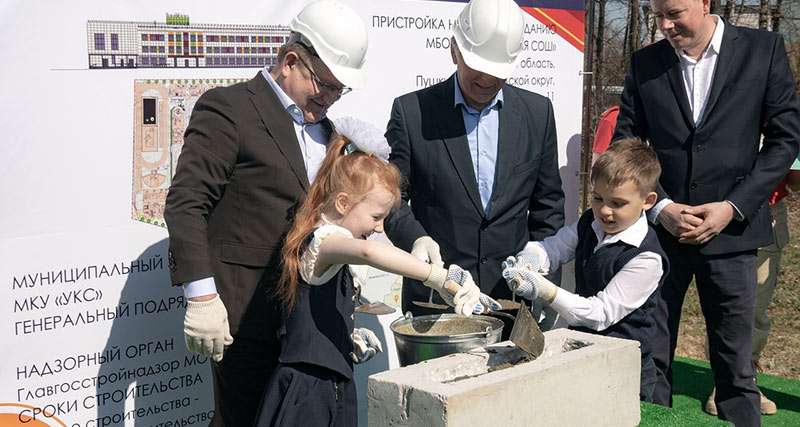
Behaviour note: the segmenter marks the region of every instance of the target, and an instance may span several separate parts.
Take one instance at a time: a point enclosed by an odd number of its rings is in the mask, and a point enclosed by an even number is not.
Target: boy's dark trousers
[[[661,298],[656,314],[658,332],[653,347],[653,354],[658,376],[653,395],[654,403],[666,406],[672,406],[672,372],[671,365],[676,347],[682,306],[687,289],[693,278],[696,282],[701,308],[705,319],[710,353],[710,361],[716,387],[716,401],[720,418],[734,422],[738,426],[760,426],[759,394],[754,381],[755,374],[752,363],[752,336],[756,286],[756,249],[719,255],[704,255],[700,253],[699,247],[681,243],[661,227],[657,227],[660,241],[671,263],[671,268],[660,294]]]

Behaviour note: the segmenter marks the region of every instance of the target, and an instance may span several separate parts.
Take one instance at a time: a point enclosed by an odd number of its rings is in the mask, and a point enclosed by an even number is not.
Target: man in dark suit
[[[659,238],[670,260],[671,269],[662,291],[658,321],[661,331],[654,358],[661,375],[655,389],[655,403],[671,405],[671,363],[675,350],[682,303],[689,283],[695,279],[707,329],[711,363],[716,386],[716,402],[720,418],[742,425],[759,425],[759,399],[751,357],[751,339],[756,287],[756,249],[772,241],[770,212],[766,204],[770,190],[783,178],[797,153],[800,136],[800,111],[782,39],[778,34],[736,27],[709,12],[709,0],[653,0],[651,4],[655,19],[666,39],[634,52],[624,88],[615,137],[634,136],[650,140],[664,169],[658,190],[659,201],[649,214],[658,225]],[[763,134],[763,145],[759,148],[759,138]]]
[[[305,7],[291,23],[292,33],[278,55],[278,63],[269,70],[265,69],[248,82],[208,91],[196,103],[185,136],[185,143],[166,202],[165,216],[170,236],[170,264],[173,285],[183,285],[188,301],[184,329],[188,349],[212,357],[215,401],[214,425],[244,426],[253,424],[267,379],[276,365],[280,348],[277,331],[281,323],[281,308],[268,294],[280,274],[280,249],[298,203],[303,200],[322,160],[333,127],[325,116],[327,109],[347,91],[364,83],[363,63],[367,46],[366,26],[353,9],[332,0],[324,0]]]
[[[530,240],[539,240],[551,235],[563,225],[563,194],[558,169],[556,132],[552,104],[547,98],[505,84],[505,79],[511,74],[521,45],[524,17],[518,6],[512,0],[472,0],[459,15],[451,42],[451,56],[458,69],[448,80],[428,88],[399,97],[394,102],[386,136],[392,147],[391,160],[408,180],[408,187],[403,194],[405,204],[385,222],[387,235],[398,246],[429,262],[439,262],[443,259],[469,270],[483,292],[495,298],[510,298],[511,293],[501,275],[501,264],[508,256],[517,254]],[[423,287],[405,278],[402,294],[402,310],[424,315],[429,312],[410,303],[428,300],[428,294]],[[484,41],[480,46],[473,46],[471,40]]]

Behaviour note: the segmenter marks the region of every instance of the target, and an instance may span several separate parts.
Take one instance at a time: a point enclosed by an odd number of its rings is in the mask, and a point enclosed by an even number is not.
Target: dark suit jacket
[[[455,76],[444,82],[395,99],[386,135],[392,148],[390,161],[396,164],[409,183],[403,194],[403,200],[412,204],[404,204],[388,218],[385,225],[388,237],[400,248],[409,252],[416,238],[429,235],[440,245],[443,259],[447,265],[454,263],[470,271],[482,291],[495,297],[510,298],[510,292],[501,276],[501,263],[507,256],[516,254],[530,240],[540,240],[555,233],[564,224],[563,204],[564,200],[558,168],[556,131],[552,105],[546,97],[507,85],[503,85],[504,103],[499,113],[499,135],[497,163],[489,215],[485,214],[479,194],[460,107],[454,106]],[[428,292],[420,283],[406,279],[403,288],[403,309],[408,311],[410,301],[427,300]]]
[[[228,311],[231,333],[257,338],[271,338],[280,321],[280,314],[267,295],[280,274],[280,249],[297,205],[305,196],[309,185],[303,160],[291,119],[262,75],[258,74],[253,80],[228,87],[211,89],[202,95],[195,105],[185,136],[185,143],[166,202],[165,215],[170,237],[170,263],[173,285],[213,276],[219,293]]]
[[[772,239],[770,214],[766,201],[771,191],[785,175],[797,154],[800,137],[800,114],[794,84],[782,38],[774,33],[737,27],[726,21],[715,73],[704,113],[698,127],[693,124],[692,115],[681,74],[679,60],[673,48],[664,40],[639,50],[633,54],[621,101],[621,106],[614,139],[626,136],[636,136],[649,140],[657,153],[663,169],[658,190],[659,199],[668,197],[676,202],[695,205],[726,200],[733,202],[742,212],[745,221],[733,220],[720,234],[701,248],[701,253],[710,255],[750,250],[769,244]],[[763,148],[759,149],[759,139],[763,132]]]

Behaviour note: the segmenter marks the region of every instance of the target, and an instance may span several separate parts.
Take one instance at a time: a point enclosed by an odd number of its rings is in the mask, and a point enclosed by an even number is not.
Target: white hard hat
[[[359,88],[364,86],[366,78],[366,70],[364,65],[368,42],[366,25],[356,12],[349,6],[333,0],[322,0],[307,5],[290,23],[291,30],[302,35],[315,51],[323,62],[343,85],[353,88]]]
[[[454,26],[454,37],[462,57],[467,66],[473,69],[501,79],[509,78],[514,68],[516,58],[521,49],[524,25],[524,13],[513,0],[471,0],[459,15]]]

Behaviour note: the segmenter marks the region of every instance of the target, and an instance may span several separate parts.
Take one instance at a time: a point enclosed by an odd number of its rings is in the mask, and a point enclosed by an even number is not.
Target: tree
[[[769,0],[760,0],[759,10],[758,15],[758,28],[764,30],[768,29],[770,12],[769,7]]]
[[[782,16],[781,10],[783,1],[781,0],[776,0],[774,8],[772,12],[772,31],[776,32],[780,32],[780,23]]]

